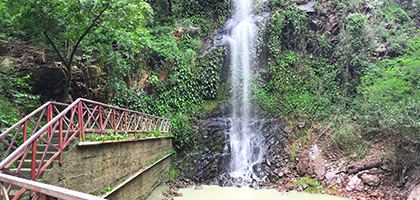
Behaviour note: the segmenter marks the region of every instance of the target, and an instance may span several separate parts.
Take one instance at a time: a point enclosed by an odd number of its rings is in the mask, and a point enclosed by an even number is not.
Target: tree
[[[75,57],[75,53],[84,39],[95,30],[100,28],[128,35],[130,31],[137,29],[147,22],[147,20],[152,18],[152,10],[149,4],[141,0],[86,0],[82,1],[78,0],[17,0],[22,7],[19,14],[16,16],[18,24],[25,34],[32,37],[39,37],[52,47],[59,59],[65,67],[67,77],[64,84],[63,96],[61,101],[65,101],[68,96],[68,89],[70,85],[72,71],[72,67]],[[15,6],[17,1],[9,2],[10,6],[13,2]],[[94,34],[103,34],[101,31]],[[104,44],[108,43],[105,39]]]

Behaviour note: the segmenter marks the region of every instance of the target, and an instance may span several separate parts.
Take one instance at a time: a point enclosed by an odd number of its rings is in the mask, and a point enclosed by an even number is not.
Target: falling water
[[[255,122],[250,115],[249,94],[251,60],[255,56],[254,47],[256,41],[255,36],[258,28],[255,24],[252,13],[252,4],[253,0],[234,0],[235,13],[231,21],[233,28],[228,40],[231,53],[232,68],[232,84],[233,88],[232,95],[233,112],[232,119],[232,124],[230,132],[231,157],[230,170],[230,175],[241,180],[245,183],[249,183],[257,178],[254,174],[253,166],[257,163],[261,161],[264,152],[260,147],[263,140],[262,136],[252,131],[252,124]]]

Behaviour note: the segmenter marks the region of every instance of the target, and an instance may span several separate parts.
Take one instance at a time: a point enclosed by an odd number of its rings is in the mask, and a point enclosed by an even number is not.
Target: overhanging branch
[[[80,43],[83,39],[90,31],[96,24],[96,22],[103,14],[109,7],[109,3],[100,13],[92,22],[92,23],[86,30],[78,40],[75,45],[74,44],[73,50],[70,56],[69,60],[69,64],[71,64],[72,59]]]
[[[47,39],[49,43],[50,43],[54,50],[57,54],[62,63],[66,66],[66,68],[70,69],[69,68],[69,66],[67,66],[67,62],[66,61],[62,56],[55,44],[52,40],[48,35],[46,31],[43,32],[43,33]]]

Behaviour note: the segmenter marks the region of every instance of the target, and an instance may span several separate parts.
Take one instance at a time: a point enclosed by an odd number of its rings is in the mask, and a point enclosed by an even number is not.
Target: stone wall
[[[133,176],[132,179],[126,181],[124,185],[121,185],[121,187],[117,188],[110,193],[104,198],[111,200],[136,199],[142,200],[147,199],[154,189],[160,185],[164,183],[165,178],[168,174],[171,161],[171,156],[168,156],[159,162],[147,169]]]
[[[168,152],[172,147],[172,137],[166,137],[168,138],[149,139],[88,146],[79,146],[76,144],[71,145],[68,152],[64,153],[64,163],[60,166],[58,162],[54,162],[53,169],[44,171],[42,175],[43,182],[49,184],[91,194],[95,191],[95,194],[99,195],[103,189],[107,190],[112,184],[117,185],[125,178],[131,176],[150,164],[153,159]]]

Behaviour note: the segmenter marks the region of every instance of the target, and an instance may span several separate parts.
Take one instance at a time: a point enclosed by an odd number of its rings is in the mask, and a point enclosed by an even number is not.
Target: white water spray
[[[232,84],[233,88],[232,95],[233,112],[232,119],[232,124],[230,132],[231,157],[230,170],[231,177],[239,178],[248,183],[258,176],[253,176],[253,165],[261,161],[264,152],[260,147],[263,142],[263,137],[252,132],[251,127],[254,122],[250,115],[249,92],[251,60],[255,57],[255,50],[254,46],[256,42],[256,35],[258,27],[255,24],[252,13],[252,4],[253,0],[234,0],[235,13],[231,21],[233,28],[229,40],[228,38],[231,54],[232,68]]]

